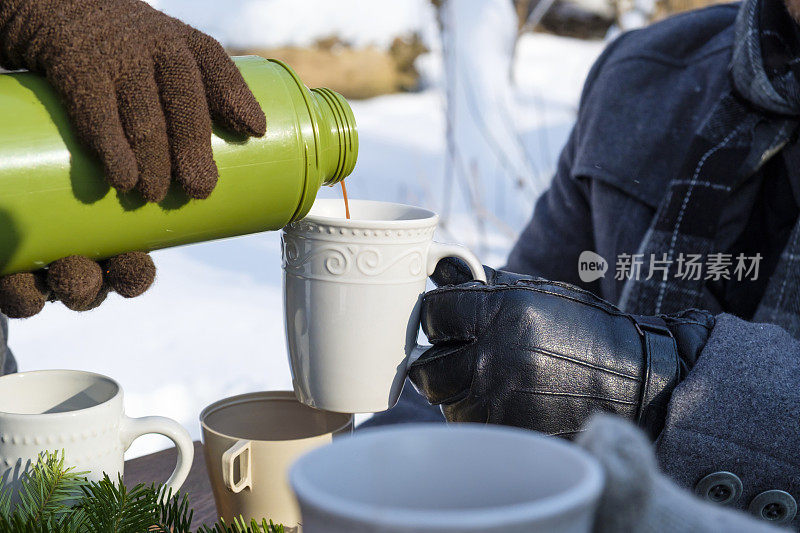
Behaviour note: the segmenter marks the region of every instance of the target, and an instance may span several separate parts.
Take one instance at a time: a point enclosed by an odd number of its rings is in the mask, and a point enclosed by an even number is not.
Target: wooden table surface
[[[212,525],[217,519],[215,505],[204,461],[202,443],[194,441],[194,457],[192,467],[188,477],[181,489],[181,493],[186,493],[189,498],[190,505],[194,510],[192,525],[193,530],[203,524]],[[125,466],[124,477],[126,486],[132,487],[139,483],[164,482],[175,467],[177,458],[177,450],[173,447],[166,450],[126,461]]]

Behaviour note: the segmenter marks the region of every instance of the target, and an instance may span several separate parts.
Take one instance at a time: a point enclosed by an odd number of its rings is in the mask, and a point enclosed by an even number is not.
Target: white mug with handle
[[[331,411],[355,413],[384,411],[396,404],[406,377],[409,357],[419,352],[416,342],[419,327],[421,298],[425,291],[427,277],[432,274],[439,260],[446,257],[457,257],[465,261],[476,280],[486,281],[482,263],[465,247],[432,241],[439,215],[422,208],[399,204],[361,200],[350,200],[351,219],[345,219],[344,204],[340,200],[318,199],[306,217],[285,227],[283,232],[284,304],[287,341],[295,393],[299,400],[310,406]]]
[[[42,452],[64,452],[65,466],[74,467],[76,471],[89,471],[87,478],[91,481],[100,481],[105,473],[115,483],[124,466],[124,453],[134,440],[142,435],[154,433],[164,435],[174,442],[178,451],[177,465],[166,483],[166,490],[177,491],[187,478],[192,464],[194,448],[188,432],[177,421],[157,416],[131,418],[125,415],[123,405],[123,390],[117,382],[106,376],[77,370],[42,370],[0,376],[0,485],[9,485],[14,489],[18,486],[21,476],[34,464]]]

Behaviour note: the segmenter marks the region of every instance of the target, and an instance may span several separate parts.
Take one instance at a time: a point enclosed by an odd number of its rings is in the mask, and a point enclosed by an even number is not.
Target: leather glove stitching
[[[601,304],[612,308],[618,311],[622,312],[618,307],[607,301],[599,297],[595,294],[580,287],[568,283],[557,281],[550,281],[543,278],[522,278],[515,283],[522,285],[549,285],[559,287],[577,293],[582,294]]]
[[[588,431],[585,429],[581,429],[577,430],[566,431],[550,432],[545,433],[550,436],[559,437],[569,437]]]
[[[636,405],[640,402],[633,400],[627,400],[619,398],[600,396],[600,395],[577,393],[572,393],[560,391],[550,391],[534,389],[519,388],[515,388],[514,391],[530,394],[539,395],[545,395],[571,397],[604,401],[612,403],[618,403],[628,405]]]
[[[672,318],[667,315],[658,315],[658,317],[663,319],[668,325],[696,325],[701,326],[710,331],[713,327],[704,322],[700,322],[692,319],[676,319]]]
[[[451,341],[445,340],[434,342],[434,346],[431,348],[436,348],[436,353],[432,355],[427,355],[433,350],[429,349],[425,351],[421,356],[410,365],[410,368],[419,367],[445,357],[450,356],[477,342],[477,338],[474,337],[466,341],[455,340]]]
[[[609,315],[623,317],[629,319],[633,325],[636,321],[628,314],[623,312],[611,304],[601,306],[594,302],[589,302],[557,292],[544,290],[540,288],[527,286],[527,284],[521,284],[519,285],[497,285],[489,286],[485,285],[475,286],[459,286],[454,290],[465,291],[485,292],[487,293],[512,290],[525,290],[542,294],[548,294],[563,299],[568,300],[601,310]],[[453,291],[454,287],[447,287],[434,289],[425,295],[426,300],[430,296],[436,295]],[[564,288],[574,289],[567,284]],[[587,292],[586,294],[592,294]]]
[[[639,332],[642,340],[644,358],[642,371],[643,373],[642,379],[643,385],[641,388],[638,403],[638,407],[635,419],[637,425],[642,427],[646,410],[648,407],[645,403],[645,399],[650,396],[651,383],[650,374],[651,376],[652,359],[651,355],[653,350],[652,341],[652,337],[643,333],[640,328]]]
[[[699,326],[705,329],[710,332],[713,328],[714,324],[710,325],[707,323],[694,320],[690,319],[671,319],[670,317],[663,315],[658,315],[663,319],[664,319],[668,327],[670,326],[693,325]]]
[[[564,360],[596,370],[608,373],[637,382],[641,382],[642,380],[641,376],[631,375],[611,369],[600,366],[586,361],[582,361],[571,356],[554,352],[537,347],[525,346],[520,346],[524,350]]]
[[[466,398],[470,394],[471,390],[471,385],[469,388],[462,391],[457,394],[445,399],[431,404],[432,405],[439,405],[448,406],[457,403]],[[474,376],[473,378],[473,384],[474,382]]]

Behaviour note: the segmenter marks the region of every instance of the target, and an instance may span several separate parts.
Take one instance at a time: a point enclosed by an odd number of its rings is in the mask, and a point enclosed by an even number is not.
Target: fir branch
[[[81,528],[69,520],[65,521],[54,521],[51,519],[46,519],[36,522],[30,520],[21,514],[15,513],[8,517],[0,517],[0,533],[83,533]]]
[[[0,486],[0,533],[190,533],[193,512],[186,494],[167,492],[164,485],[137,485],[128,491],[120,475],[115,483],[106,474],[100,482],[88,482],[85,477],[88,472],[75,472],[73,468],[65,468],[63,454],[44,452],[35,464],[20,480],[19,501],[13,506],[11,488]],[[228,526],[221,517],[213,527],[201,526],[196,533],[285,533],[285,528],[265,519],[259,524],[255,519],[248,524],[241,515]]]
[[[181,494],[177,493],[173,496],[171,488],[166,494],[166,497],[162,498],[164,486],[157,486],[154,484],[149,487],[159,503],[157,514],[157,520],[155,524],[150,530],[151,533],[191,533],[191,524],[194,512],[189,505],[189,500],[186,494]]]
[[[157,508],[157,503],[156,495],[149,491],[145,485],[140,484],[129,490],[125,487],[120,474],[117,483],[112,482],[106,473],[102,480],[83,487],[84,495],[79,506],[87,516],[86,525],[86,533],[144,533],[155,523],[155,512]]]
[[[33,523],[21,515],[16,513],[9,516],[0,516],[0,533],[49,533],[57,531],[48,529],[50,524],[40,523]]]
[[[7,519],[11,516],[11,489],[10,485],[8,486],[0,486],[0,518]]]
[[[84,471],[76,472],[74,467],[66,468],[64,464],[64,450],[60,454],[56,452],[43,452],[39,457],[35,465],[23,475],[17,492],[18,500],[14,512],[21,515],[26,520],[33,523],[57,522],[64,515],[70,512],[72,505],[80,498],[82,489],[87,482],[85,476],[89,473]]]
[[[267,533],[285,533],[285,529],[283,525],[275,525],[271,519],[270,519],[268,524],[266,519],[263,519],[262,526],[263,530]]]
[[[221,517],[213,527],[203,525],[197,531],[197,533],[285,533],[285,529],[283,525],[275,525],[272,520],[263,519],[261,525],[253,518],[249,525],[241,515],[233,520],[233,524],[228,525]]]

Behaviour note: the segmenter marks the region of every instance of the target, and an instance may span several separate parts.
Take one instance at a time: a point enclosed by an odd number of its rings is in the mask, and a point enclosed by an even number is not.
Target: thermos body
[[[76,139],[58,96],[43,77],[30,73],[0,74],[0,274],[36,270],[62,257],[79,253],[97,260],[128,251],[147,251],[195,242],[276,229],[307,214],[320,186],[337,183],[354,170],[359,142],[351,109],[341,96],[327,89],[308,90],[286,64],[251,56],[234,59],[267,116],[267,129],[265,137],[242,139],[216,128],[211,142],[220,175],[218,185],[207,200],[190,200],[175,183],[163,202],[148,205],[138,192],[120,194],[106,184],[99,160]]]

